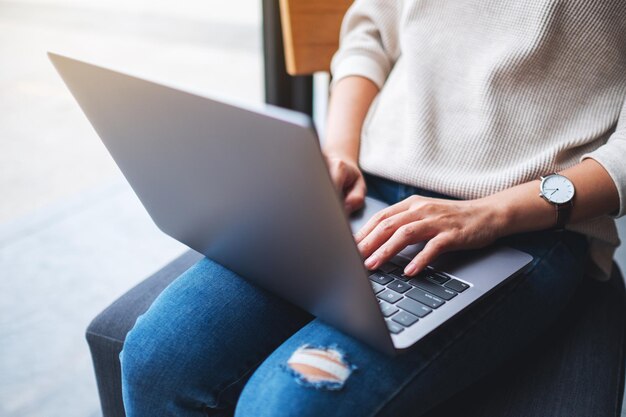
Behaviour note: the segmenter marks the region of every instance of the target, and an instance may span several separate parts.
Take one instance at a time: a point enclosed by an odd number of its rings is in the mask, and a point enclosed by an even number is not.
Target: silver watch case
[[[560,174],[556,173],[553,173],[548,175],[539,177],[541,181],[539,189],[540,188],[539,196],[541,197],[549,203],[555,205],[559,205],[568,204],[572,202],[574,198],[576,190],[572,181],[568,178]],[[561,202],[557,202],[550,200],[550,198],[544,194],[544,185],[547,179],[548,179],[554,176],[558,176],[563,178],[569,182],[572,186],[572,194],[568,201]]]

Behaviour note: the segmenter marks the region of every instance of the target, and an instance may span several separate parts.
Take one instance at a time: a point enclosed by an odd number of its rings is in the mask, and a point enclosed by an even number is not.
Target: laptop
[[[267,105],[253,106],[199,95],[70,58],[50,53],[50,59],[154,222],[163,232],[230,269],[256,285],[293,303],[340,330],[383,352],[394,355],[407,349],[504,283],[522,272],[533,259],[530,255],[505,246],[494,246],[478,251],[445,254],[415,278],[402,276],[402,269],[421,246],[411,245],[377,271],[366,271],[351,233],[387,204],[367,197],[364,209],[350,219],[346,217],[341,200],[330,179],[311,119],[303,114]]]

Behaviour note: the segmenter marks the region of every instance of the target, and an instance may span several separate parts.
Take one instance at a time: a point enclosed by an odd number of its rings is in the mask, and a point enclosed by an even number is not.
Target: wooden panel
[[[340,26],[344,15],[353,0],[280,0],[281,15],[287,72],[292,75],[300,75],[311,74],[317,71],[329,71],[331,58],[338,47]]]

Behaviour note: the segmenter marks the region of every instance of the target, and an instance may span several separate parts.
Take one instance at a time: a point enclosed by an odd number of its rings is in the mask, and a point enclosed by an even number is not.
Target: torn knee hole
[[[306,386],[336,390],[341,389],[347,379],[355,368],[346,361],[344,354],[334,347],[315,347],[306,345],[297,349],[291,356],[287,362],[288,368],[296,378],[296,381]]]

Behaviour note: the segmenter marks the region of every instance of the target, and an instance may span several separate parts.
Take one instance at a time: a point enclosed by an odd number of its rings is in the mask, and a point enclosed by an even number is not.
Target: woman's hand
[[[331,155],[325,155],[329,171],[333,182],[336,188],[343,197],[345,211],[349,214],[359,209],[363,206],[366,193],[366,185],[363,175],[356,162],[351,161],[347,158]]]
[[[513,234],[547,229],[555,225],[555,207],[538,196],[539,180],[534,180],[505,189],[497,193],[480,199],[459,201],[412,196],[377,213],[354,237],[365,260],[365,266],[371,270],[376,269],[408,245],[425,241],[426,245],[405,268],[404,274],[412,276],[424,268],[442,253],[454,250],[475,249],[488,245],[498,238]],[[615,184],[606,170],[594,159],[587,159],[580,163],[560,172],[571,180],[576,186],[576,195],[571,220],[573,223],[617,212],[620,206],[619,195]]]
[[[372,81],[366,78],[358,76],[347,76],[336,81],[331,91],[327,121],[326,134],[322,144],[324,153],[333,183],[343,197],[345,210],[349,214],[363,206],[366,190],[364,178],[358,166],[359,147],[362,127],[368,110],[378,91],[377,85]]]
[[[372,271],[389,260],[408,245],[427,241],[425,246],[406,267],[404,271],[405,275],[412,276],[423,269],[442,253],[454,250],[479,248],[488,245],[500,237],[506,235],[505,219],[499,204],[492,198],[458,201],[412,196],[379,212],[354,236],[362,256],[366,259],[365,266]]]

